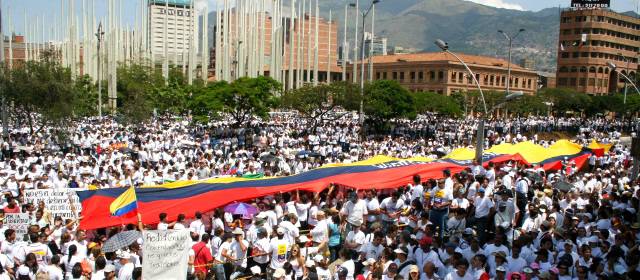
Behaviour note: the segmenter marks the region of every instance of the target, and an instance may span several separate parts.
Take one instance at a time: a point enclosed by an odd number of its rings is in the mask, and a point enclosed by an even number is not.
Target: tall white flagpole
[[[348,59],[347,34],[348,10],[348,5],[345,5],[344,23],[343,36],[343,41],[341,50],[342,58],[342,81],[346,81],[346,71]]]
[[[369,48],[369,54],[368,67],[369,81],[370,83],[373,79],[373,58],[372,60],[373,52],[373,48],[375,36],[374,28],[375,26],[375,5],[376,4],[372,5],[372,13],[371,32],[371,36]]]
[[[357,83],[357,78],[358,58],[358,22],[360,13],[359,6],[359,0],[356,0],[356,8],[355,6],[356,12],[355,23],[354,44],[354,54],[356,59],[354,61],[352,65],[353,65],[353,75],[352,79],[353,83]]]
[[[289,53],[288,70],[287,76],[288,78],[287,89],[293,89],[294,59],[294,27],[295,11],[295,0],[290,0],[290,9],[289,30],[289,45],[288,49]]]
[[[168,24],[169,10],[168,1],[166,1],[165,4],[165,8],[163,20],[164,24],[163,41],[163,61],[162,68],[163,78],[165,79],[165,83],[169,82],[168,81],[169,76],[169,72],[168,49]]]
[[[302,0],[302,14],[301,12],[302,27],[301,31],[302,35],[301,44],[303,48],[301,51],[301,65],[302,63],[301,74],[302,74],[301,83],[306,83],[308,78],[307,66],[305,64],[305,60],[308,64],[308,62],[305,58],[304,51],[308,48],[305,44],[305,39],[307,38],[306,33],[307,23],[306,8],[306,4],[307,0]]]
[[[202,59],[201,68],[202,72],[201,76],[202,80],[206,83],[208,79],[209,54],[208,39],[208,15],[209,11],[208,7],[208,1],[205,1],[205,5],[203,19],[203,28],[202,51]]]
[[[314,48],[314,80],[313,85],[317,87],[319,80],[318,71],[319,63],[318,59],[319,59],[319,10],[318,0],[316,0],[315,5],[315,30],[314,41],[315,39]]]
[[[332,12],[330,9],[329,16],[329,30],[328,35],[328,51],[327,72],[326,71],[327,79],[326,81],[328,85],[331,83],[331,70],[332,62],[331,58],[332,46],[332,33],[333,35],[332,28]]]
[[[312,68],[311,54],[312,48],[311,32],[312,28],[311,20],[312,10],[312,0],[309,0],[309,9],[308,11],[309,19],[307,31],[307,65],[305,70],[307,74],[307,82],[311,82]]]

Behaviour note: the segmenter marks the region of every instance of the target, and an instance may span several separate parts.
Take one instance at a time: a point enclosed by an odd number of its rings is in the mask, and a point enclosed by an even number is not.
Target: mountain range
[[[520,28],[527,30],[513,40],[513,62],[517,63],[522,59],[531,59],[534,63],[534,69],[540,71],[555,72],[558,43],[560,8],[548,8],[537,12],[512,10],[496,8],[462,0],[382,0],[376,5],[375,16],[375,33],[377,37],[387,37],[389,46],[397,46],[425,51],[438,51],[433,42],[437,39],[446,40],[452,51],[480,55],[504,58],[508,57],[508,40],[498,30],[514,35]],[[356,0],[319,0],[321,16],[328,18],[330,9],[339,29],[338,39],[341,43],[344,23],[344,6]],[[350,7],[348,17],[351,27],[355,25],[355,8]],[[360,0],[361,10],[368,8],[371,2],[367,0]],[[349,27],[347,36],[353,41],[354,29]],[[366,26],[369,31],[371,15],[369,15]],[[210,17],[215,25],[215,11]]]

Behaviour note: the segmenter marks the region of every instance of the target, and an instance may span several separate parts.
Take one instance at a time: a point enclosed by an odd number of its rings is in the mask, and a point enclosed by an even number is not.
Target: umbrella
[[[110,252],[114,252],[130,245],[137,240],[142,236],[140,232],[136,230],[132,230],[128,231],[125,231],[118,233],[107,240],[101,250],[106,253]]]
[[[235,215],[242,215],[244,219],[245,218],[249,219],[255,214],[259,212],[258,208],[252,205],[245,203],[233,203],[224,207],[224,211]]]
[[[555,188],[561,191],[567,192],[571,190],[574,186],[571,184],[565,181],[558,181],[552,186]]]
[[[307,157],[310,153],[310,152],[306,150],[302,150],[300,151],[295,155],[298,156],[300,158],[302,158]]]
[[[269,153],[269,154],[262,155],[260,158],[261,161],[266,162],[272,162],[277,161],[277,157],[276,157],[272,154]]]
[[[527,177],[533,181],[537,183],[543,182],[543,180],[542,176],[538,173],[533,171],[529,171],[528,173],[527,171]]]

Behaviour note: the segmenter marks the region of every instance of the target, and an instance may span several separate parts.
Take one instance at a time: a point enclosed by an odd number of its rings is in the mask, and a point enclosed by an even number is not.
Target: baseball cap
[[[309,238],[305,235],[301,235],[298,239],[299,239],[298,243],[305,243],[309,242]]]
[[[417,265],[411,265],[410,268],[409,272],[412,273],[419,273],[419,269]]]
[[[309,259],[305,262],[305,266],[308,268],[310,268],[314,266],[315,264],[315,262],[313,260]]]
[[[418,242],[422,245],[428,245],[432,244],[433,241],[431,237],[427,236],[425,236]]]
[[[262,273],[262,271],[260,267],[256,265],[257,266],[252,266],[250,269],[250,270],[253,276],[254,275],[258,275]]]
[[[394,253],[399,254],[403,254],[408,255],[408,249],[405,247],[399,247],[394,250]]]
[[[116,269],[114,265],[110,264],[107,264],[104,269],[104,272],[115,272]]]
[[[320,263],[324,260],[324,257],[320,254],[318,254],[314,256],[313,259],[315,262]]]
[[[280,278],[285,276],[286,274],[285,270],[282,268],[278,268],[274,271],[273,278]]]
[[[371,258],[368,259],[362,263],[364,264],[362,265],[366,266],[374,264],[376,261],[375,259]]]
[[[276,234],[283,235],[285,233],[285,229],[282,227],[278,227],[276,232],[278,233]]]
[[[340,267],[337,272],[338,276],[341,277],[346,277],[348,274],[348,270],[344,267]]]
[[[232,233],[235,235],[242,235],[244,234],[243,230],[238,227],[236,227],[233,231]]]
[[[505,267],[503,266],[498,266],[496,269],[497,272],[505,272],[507,271]]]

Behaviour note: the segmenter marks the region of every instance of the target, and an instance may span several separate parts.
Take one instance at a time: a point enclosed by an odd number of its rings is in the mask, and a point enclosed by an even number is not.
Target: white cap
[[[282,268],[277,268],[273,274],[273,278],[280,278],[285,276],[286,275],[286,271]]]
[[[232,234],[237,235],[242,235],[244,234],[243,230],[238,227],[237,227],[233,230]]]
[[[258,275],[262,273],[261,269],[260,267],[256,265],[256,266],[251,267],[250,270],[253,275]]]
[[[324,260],[324,257],[320,254],[318,254],[314,256],[313,259],[315,262],[320,263]]]
[[[298,244],[299,243],[305,243],[309,242],[309,240],[307,236],[305,235],[301,235],[299,238]]]
[[[116,253],[117,257],[117,258],[122,259],[130,259],[131,257],[130,253],[127,251],[120,251]]]
[[[103,271],[106,272],[115,272],[116,268],[115,266],[111,264],[107,264],[104,269]]]
[[[305,266],[308,268],[310,268],[314,266],[315,264],[315,262],[313,260],[309,259],[305,262]]]
[[[287,231],[282,227],[278,227],[276,232],[281,235],[285,233]]]
[[[367,266],[375,263],[376,261],[375,259],[371,258],[368,259],[364,262],[363,263],[364,266]]]

